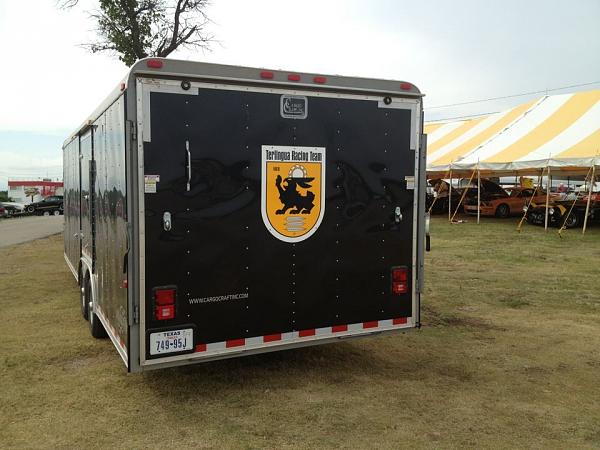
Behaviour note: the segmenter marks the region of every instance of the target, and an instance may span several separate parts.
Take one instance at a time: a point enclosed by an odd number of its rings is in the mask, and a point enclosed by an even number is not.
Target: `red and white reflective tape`
[[[219,342],[197,344],[195,348],[195,353],[209,354],[213,352],[236,351],[285,343],[303,342],[337,336],[366,334],[376,331],[384,331],[402,328],[410,328],[413,326],[412,317],[399,317],[401,318],[364,322],[345,325],[341,325],[312,329],[301,330],[297,331],[245,338],[236,339]]]
[[[114,337],[113,342],[117,342],[122,349],[126,352],[127,350],[125,343],[123,339],[117,331],[107,319],[100,307],[96,304],[95,312],[98,317],[101,318],[106,331]],[[106,325],[108,325],[109,330],[106,330]]]

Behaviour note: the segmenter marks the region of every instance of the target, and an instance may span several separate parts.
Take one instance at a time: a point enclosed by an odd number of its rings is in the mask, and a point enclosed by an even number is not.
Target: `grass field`
[[[423,328],[418,331],[128,376],[109,340],[93,340],[79,312],[77,287],[63,260],[60,235],[0,250],[0,448],[362,448],[600,448],[600,228],[590,229],[585,237],[570,229],[561,240],[555,233],[527,225],[519,235],[513,221],[487,220],[479,227],[472,222],[452,225],[437,217],[432,224],[432,252],[427,255],[427,292],[423,306]]]

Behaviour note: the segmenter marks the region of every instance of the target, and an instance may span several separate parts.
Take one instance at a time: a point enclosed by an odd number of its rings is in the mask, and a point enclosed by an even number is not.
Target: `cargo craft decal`
[[[262,146],[262,172],[261,209],[263,220],[270,233],[277,238],[283,241],[292,243],[301,241],[306,239],[316,232],[323,218],[325,202],[325,148],[319,147]]]

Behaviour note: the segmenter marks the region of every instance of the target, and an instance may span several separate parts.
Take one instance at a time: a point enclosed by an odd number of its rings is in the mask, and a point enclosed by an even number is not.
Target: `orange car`
[[[527,205],[534,193],[534,188],[513,187],[505,189],[506,195],[496,195],[486,198],[482,196],[480,210],[482,216],[494,216],[502,218],[508,217],[512,215],[516,215],[523,214],[523,207]],[[477,198],[470,198],[465,201],[464,211],[469,214],[477,214]],[[545,202],[546,196],[546,192],[538,188],[532,202],[538,203]]]

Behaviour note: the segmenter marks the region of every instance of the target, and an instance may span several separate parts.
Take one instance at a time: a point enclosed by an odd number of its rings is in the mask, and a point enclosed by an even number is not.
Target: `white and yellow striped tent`
[[[553,174],[575,175],[586,174],[592,166],[600,166],[600,90],[548,96],[518,106],[506,111],[467,120],[425,123],[425,131],[428,135],[427,172],[430,177],[443,176],[451,170],[457,176],[471,172],[479,168],[481,173],[497,175],[522,174],[539,174],[541,170],[550,167]]]

